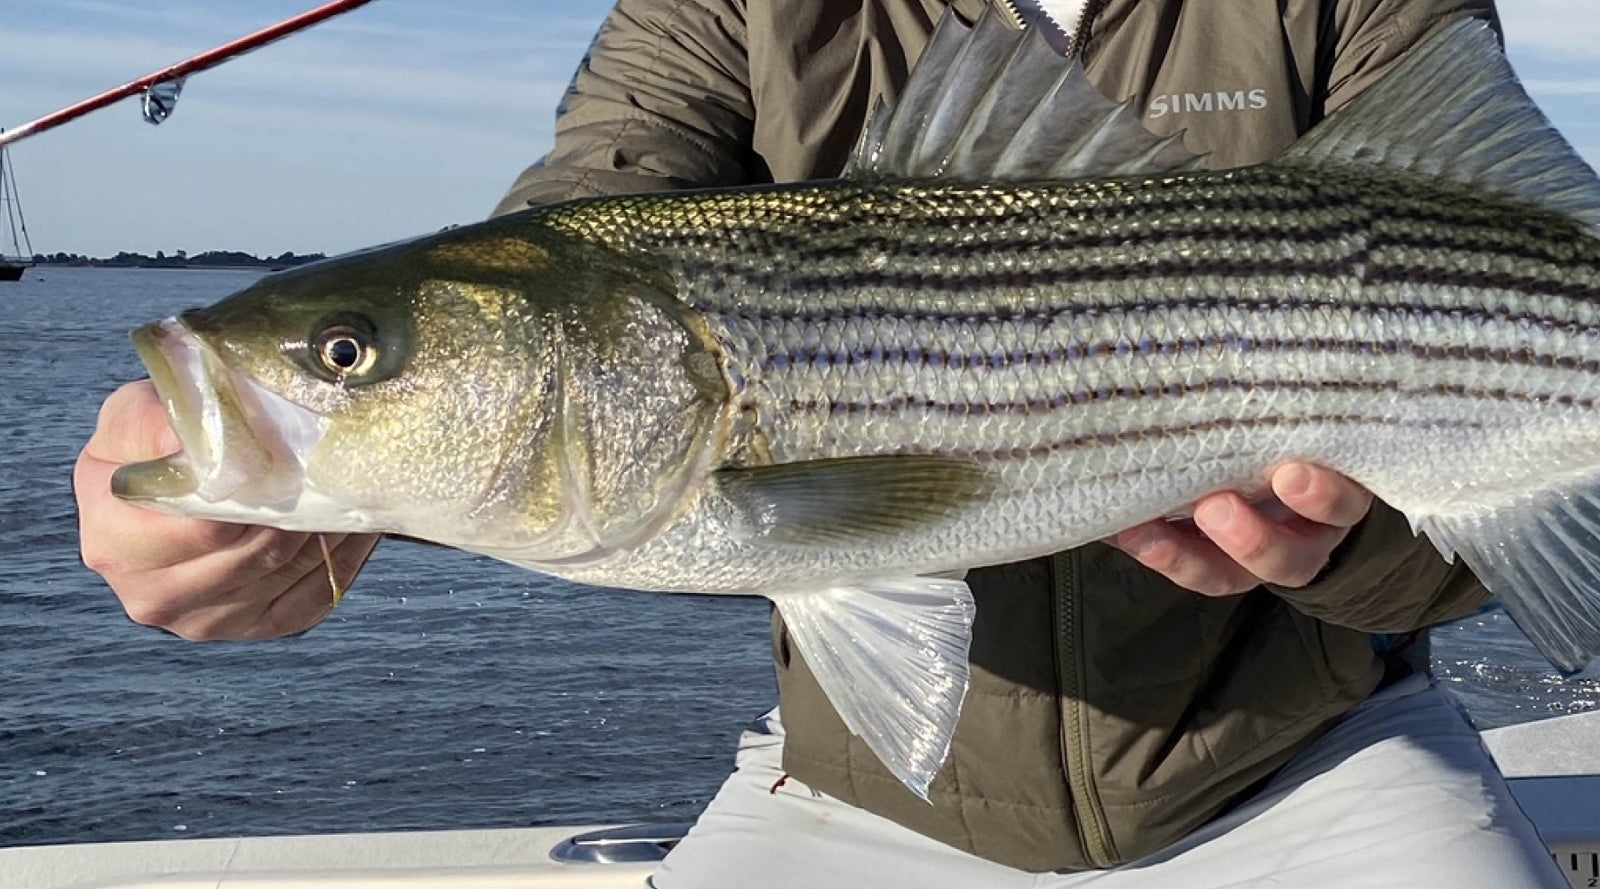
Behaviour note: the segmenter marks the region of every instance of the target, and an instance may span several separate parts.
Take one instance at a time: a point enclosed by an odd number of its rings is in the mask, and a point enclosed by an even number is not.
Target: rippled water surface
[[[109,591],[78,562],[69,474],[105,394],[142,372],[125,335],[133,326],[188,306],[211,301],[255,279],[255,272],[46,269],[31,270],[23,283],[0,288],[0,628],[0,845],[156,838],[692,818],[725,776],[738,730],[774,701],[764,601],[585,590],[458,552],[401,544],[384,545],[349,598],[323,626],[302,638],[250,644],[192,644],[129,623]],[[1541,662],[1503,616],[1490,612],[1436,634],[1437,670],[1485,726],[1518,722],[1596,706],[1600,691],[1589,677],[1562,679]]]

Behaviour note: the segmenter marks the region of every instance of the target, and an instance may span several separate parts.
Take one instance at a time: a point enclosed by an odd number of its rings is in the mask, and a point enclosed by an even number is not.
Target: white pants
[[[800,889],[980,889],[1217,889],[1239,887],[1458,889],[1567,889],[1569,884],[1513,798],[1480,740],[1448,695],[1421,676],[1396,684],[1357,708],[1282,770],[1255,798],[1156,855],[1107,871],[1031,874],[977,858],[821,794],[790,778],[777,791],[783,735],[776,711],[763,718],[767,731],[748,730],[741,739],[736,769],[684,840],[667,856],[650,883],[657,889]]]

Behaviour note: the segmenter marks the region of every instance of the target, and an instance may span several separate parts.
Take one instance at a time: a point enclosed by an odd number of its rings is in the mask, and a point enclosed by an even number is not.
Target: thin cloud
[[[96,30],[134,25],[139,26],[161,26],[167,29],[200,30],[223,26],[238,27],[241,20],[251,20],[271,4],[257,3],[257,12],[247,16],[222,16],[215,5],[167,2],[145,3],[111,2],[104,0],[8,0],[8,17],[20,21],[39,20],[56,21],[90,30]]]
[[[446,109],[503,114],[545,96],[558,95],[588,43],[586,38],[549,43],[544,52],[515,56],[497,55],[497,64],[465,64],[463,58],[483,51],[482,45],[464,41],[386,41],[377,46],[324,39],[313,45],[268,47],[194,79],[190,91],[323,104],[380,102],[432,113]],[[8,82],[73,89],[86,95],[176,62],[194,53],[193,46],[158,38],[0,29],[0,69]],[[14,94],[0,101],[0,108],[12,108],[26,97]],[[49,98],[59,102],[63,93],[51,89]]]
[[[1514,55],[1523,52],[1538,55],[1592,59],[1595,47],[1600,41],[1600,4],[1592,0],[1512,0],[1499,5],[1508,47]]]
[[[1583,78],[1579,79],[1529,79],[1523,81],[1525,87],[1531,95],[1538,96],[1544,95],[1553,96],[1600,96],[1600,78]]]

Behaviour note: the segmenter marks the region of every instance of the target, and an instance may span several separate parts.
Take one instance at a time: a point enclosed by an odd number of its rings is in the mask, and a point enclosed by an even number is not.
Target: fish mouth
[[[191,514],[228,517],[205,504],[227,504],[256,509],[292,509],[303,487],[307,459],[328,427],[325,419],[280,397],[229,368],[222,358],[178,318],[169,318],[134,330],[132,338],[182,447],[178,454],[121,467],[112,475],[112,491],[117,497],[147,505],[171,507]]]

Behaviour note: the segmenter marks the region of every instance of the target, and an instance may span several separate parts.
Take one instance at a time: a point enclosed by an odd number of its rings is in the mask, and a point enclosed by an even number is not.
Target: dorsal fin
[[[1145,129],[1132,102],[1109,102],[1089,81],[1080,62],[1061,56],[1038,28],[1014,29],[992,3],[974,26],[968,27],[947,11],[892,109],[876,109],[845,173],[903,178],[949,178],[964,181],[1045,180],[1156,173],[1198,167],[1198,157],[1183,147],[1181,135],[1160,138]]]
[[[1600,180],[1554,128],[1521,87],[1487,22],[1468,20],[1449,25],[1411,53],[1390,74],[1312,130],[1285,154],[1281,162],[1326,163],[1330,161],[1354,162],[1432,176],[1498,193],[1568,215],[1600,231]]]

